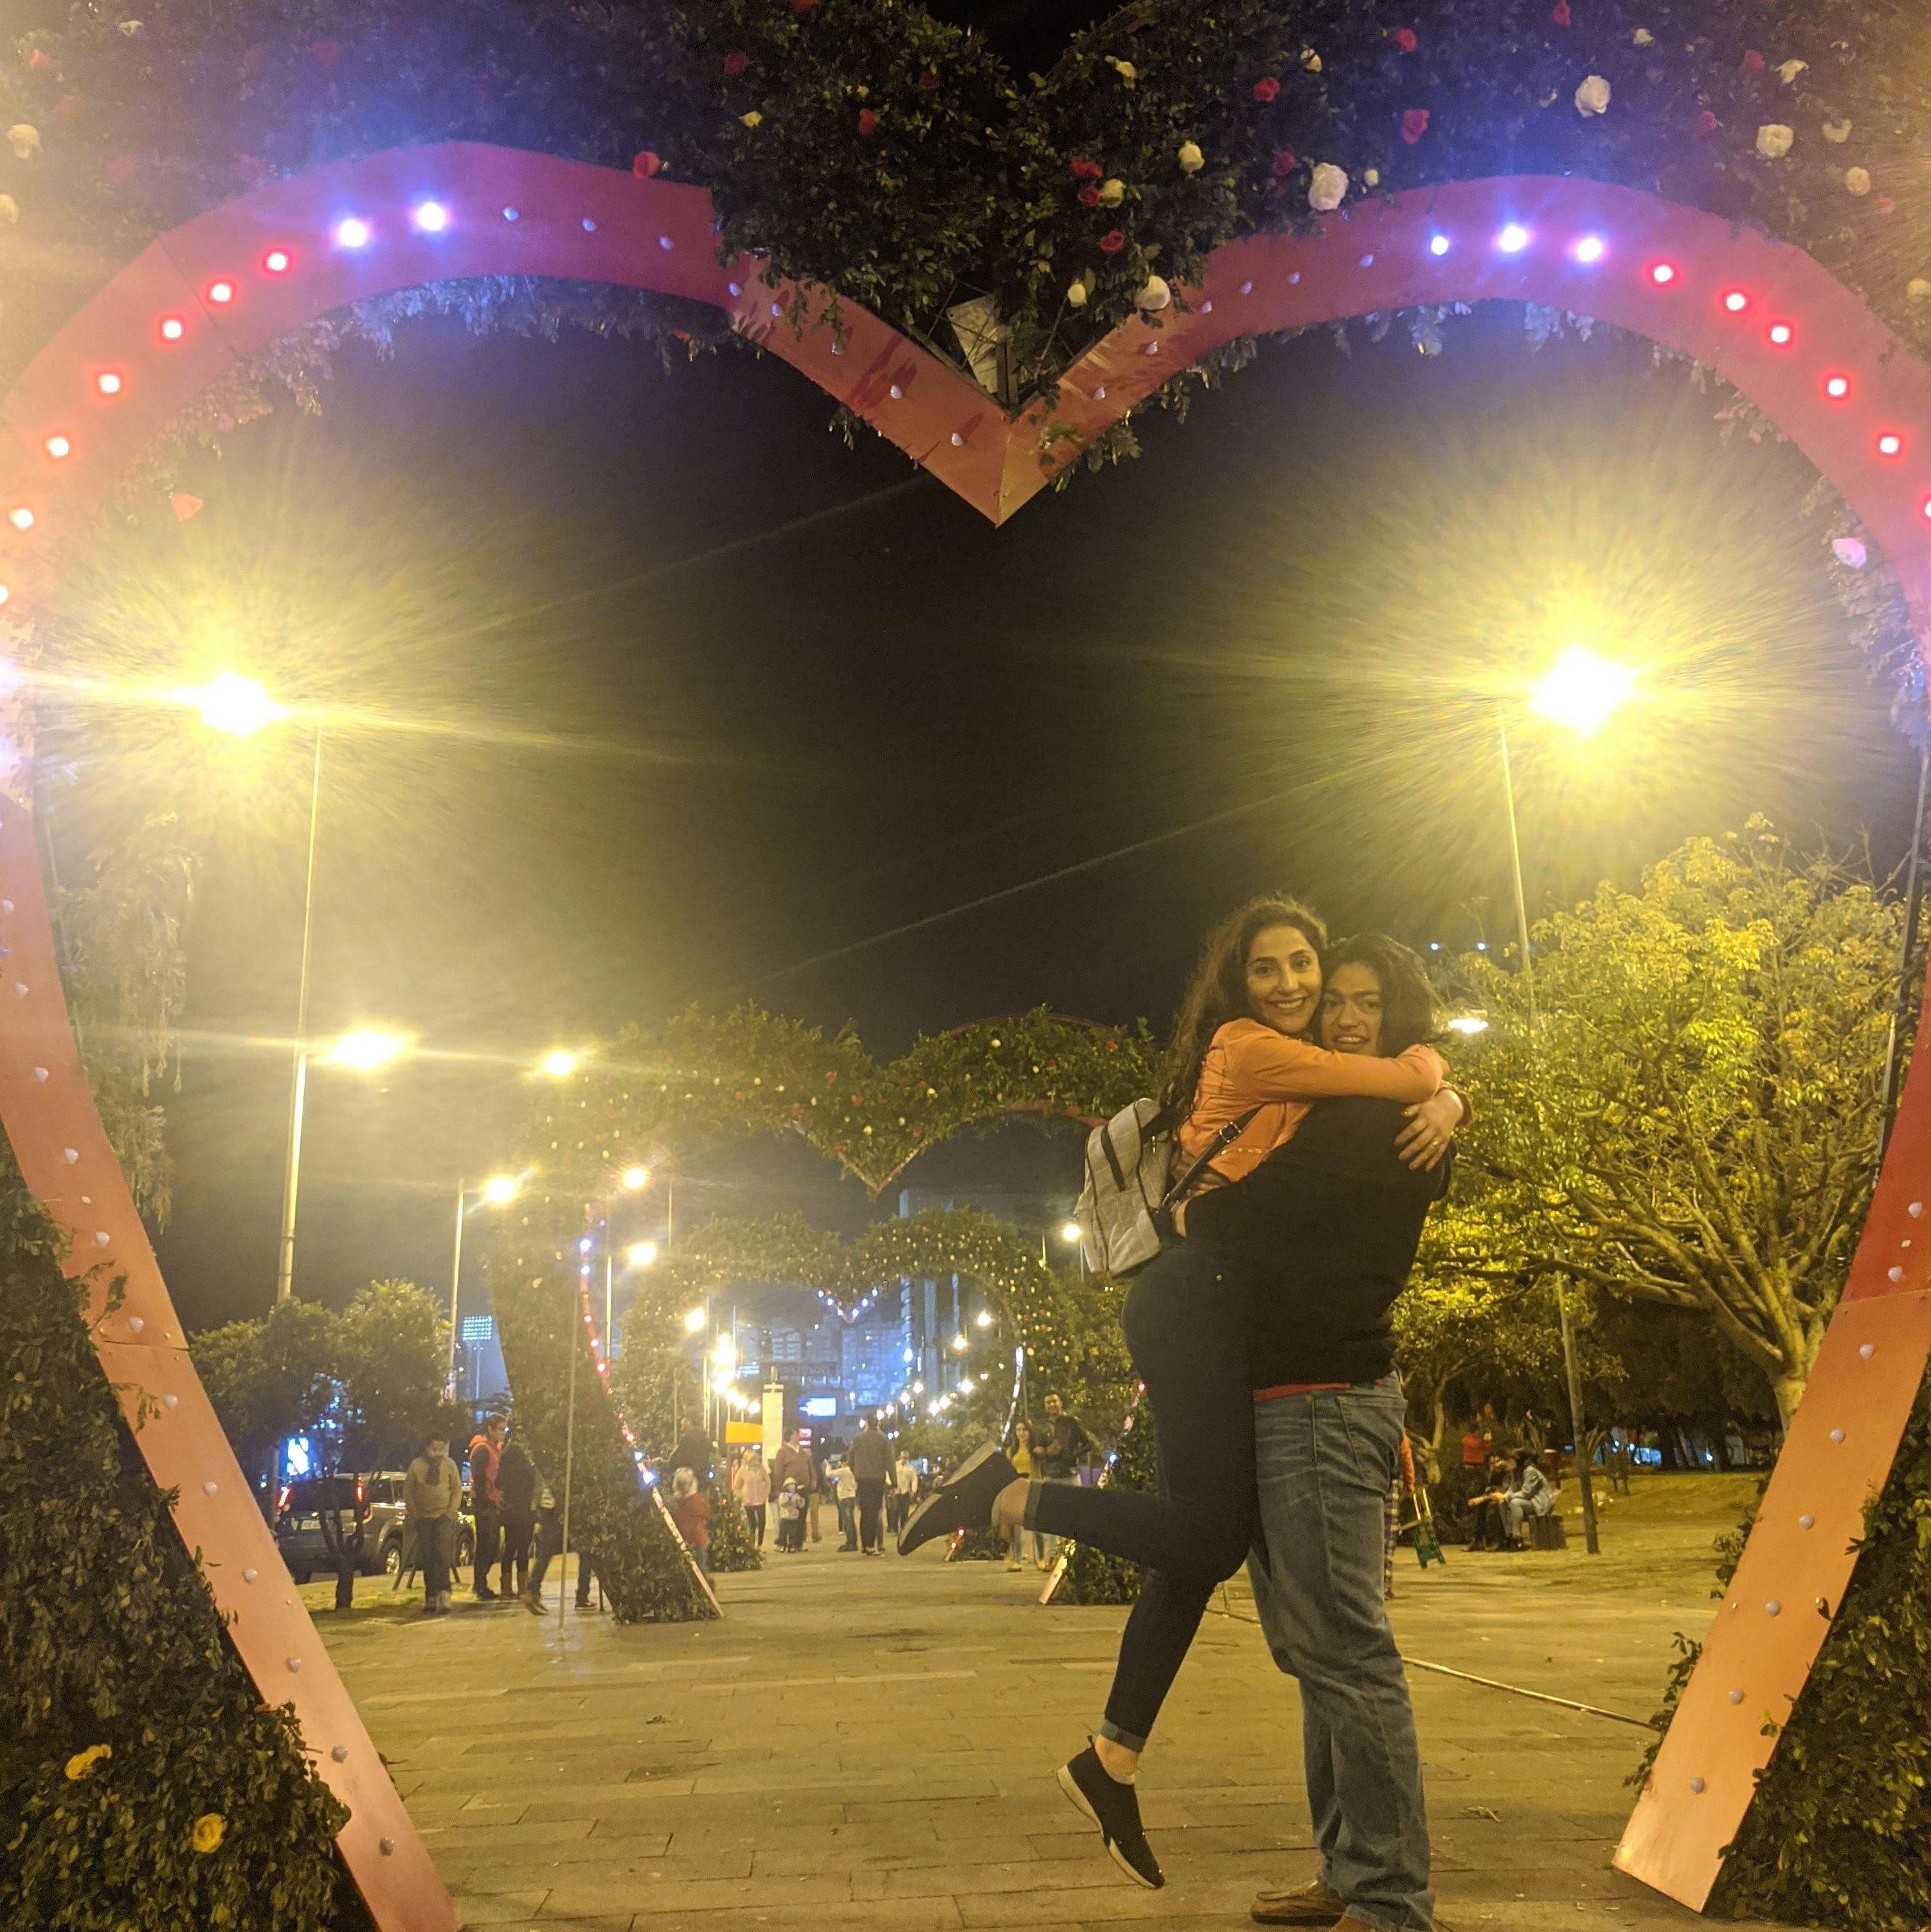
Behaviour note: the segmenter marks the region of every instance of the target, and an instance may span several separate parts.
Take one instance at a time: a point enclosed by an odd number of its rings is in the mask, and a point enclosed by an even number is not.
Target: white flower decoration
[[[1864,569],[1868,560],[1867,546],[1861,540],[1853,536],[1834,539],[1832,547],[1837,560],[1847,567],[1855,569]]]
[[[1602,75],[1592,74],[1586,77],[1575,92],[1574,103],[1577,112],[1586,118],[1603,114],[1609,107],[1612,97],[1611,83]]]
[[[1126,86],[1132,87],[1137,81],[1137,70],[1132,63],[1121,59],[1109,58],[1108,64]]]
[[[1825,122],[1822,130],[1826,140],[1840,145],[1847,140],[1852,130],[1852,122],[1848,118],[1840,122]]]
[[[1098,192],[1100,204],[1110,208],[1118,206],[1123,202],[1126,191],[1124,182],[1117,178],[1109,178],[1102,182]]]
[[[9,128],[6,137],[17,158],[23,161],[30,160],[41,150],[42,141],[39,130],[28,124],[19,123]]]
[[[1756,146],[1758,154],[1768,160],[1780,160],[1790,153],[1794,141],[1794,129],[1785,124],[1765,124],[1759,126],[1756,134]]]
[[[139,37],[145,32],[144,24],[141,20],[131,19],[119,22],[117,29],[123,36],[131,38]]]
[[[1135,297],[1136,308],[1144,311],[1159,311],[1168,307],[1171,302],[1171,290],[1167,281],[1159,275],[1152,275]]]
[[[1907,284],[1906,292],[1909,299],[1914,303],[1921,303],[1931,299],[1931,280],[1915,277]]]
[[[1809,64],[1803,60],[1793,58],[1782,64],[1778,69],[1780,78],[1786,86],[1792,85],[1801,74],[1807,70]]]
[[[1324,162],[1316,165],[1312,170],[1309,193],[1309,206],[1317,212],[1331,212],[1339,208],[1348,192],[1350,183],[1347,172],[1335,164]]]
[[[1201,171],[1204,164],[1204,154],[1198,143],[1189,140],[1182,144],[1177,152],[1177,164],[1183,173],[1191,174]]]
[[[1654,36],[1648,29],[1642,28],[1636,28],[1633,35],[1633,44],[1639,47],[1648,47],[1654,44]]]
[[[1868,170],[1858,166],[1846,170],[1843,182],[1846,190],[1853,196],[1861,197],[1868,194],[1873,184]]]
[[[1300,58],[1301,64],[1305,70],[1312,74],[1318,74],[1323,71],[1323,64],[1321,56],[1311,48],[1303,49]]]
[[[1077,279],[1069,284],[1066,292],[1066,300],[1069,307],[1077,309],[1085,307],[1089,298],[1087,288],[1084,279]]]

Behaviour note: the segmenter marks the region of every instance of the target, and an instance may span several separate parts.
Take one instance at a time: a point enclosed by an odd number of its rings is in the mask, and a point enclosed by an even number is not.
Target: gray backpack
[[[1084,1180],[1075,1210],[1085,1263],[1090,1272],[1123,1280],[1153,1259],[1173,1234],[1172,1208],[1192,1190],[1213,1159],[1239,1136],[1260,1111],[1256,1107],[1226,1124],[1178,1180],[1169,1184],[1174,1130],[1183,1117],[1180,1111],[1143,1097],[1091,1132],[1086,1146]]]

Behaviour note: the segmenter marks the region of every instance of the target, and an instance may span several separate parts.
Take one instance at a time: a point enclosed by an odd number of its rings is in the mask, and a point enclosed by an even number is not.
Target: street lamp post
[[[1531,707],[1539,715],[1585,736],[1592,736],[1630,694],[1634,674],[1576,646],[1564,652],[1537,687]],[[1528,1036],[1532,1074],[1537,1055],[1540,1021],[1506,714],[1498,713],[1497,730],[1509,833],[1514,902],[1529,1023]],[[1586,1546],[1590,1555],[1600,1553],[1598,1525],[1585,1434],[1582,1385],[1567,1290],[1558,1275],[1555,1291]]]
[[[286,1142],[283,1192],[275,1297],[277,1305],[292,1298],[300,1160],[309,1057],[307,1034],[314,896],[324,740],[323,729],[318,722],[316,729],[305,874],[304,898],[294,1058]]]
[[[514,1198],[521,1185],[517,1176],[500,1173],[487,1179],[478,1190],[474,1204],[469,1200],[469,1187],[466,1178],[460,1180],[457,1190],[449,1313],[449,1337],[446,1390],[449,1400],[454,1400],[456,1390],[456,1361],[458,1344],[460,1273],[466,1215],[474,1205],[500,1206]]]

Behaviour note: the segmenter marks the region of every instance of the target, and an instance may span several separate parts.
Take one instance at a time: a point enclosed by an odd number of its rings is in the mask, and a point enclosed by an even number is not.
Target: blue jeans
[[[1255,1428],[1261,1539],[1249,1564],[1264,1633],[1279,1668],[1298,1679],[1302,1706],[1306,1779],[1324,1882],[1346,1900],[1354,1916],[1382,1932],[1432,1932],[1429,1842],[1417,1744],[1405,1680],[1383,1599],[1387,1498],[1396,1473],[1405,1404],[1397,1375],[1369,1386],[1278,1399],[1255,1407]]]

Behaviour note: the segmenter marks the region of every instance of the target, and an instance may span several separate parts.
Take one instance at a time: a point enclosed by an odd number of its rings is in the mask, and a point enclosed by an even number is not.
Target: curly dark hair
[[[1339,942],[1324,955],[1324,972],[1328,977],[1344,964],[1361,964],[1375,973],[1381,988],[1382,1021],[1381,1053],[1384,1057],[1394,1057],[1413,1046],[1432,1040],[1442,1030],[1442,1016],[1437,998],[1420,956],[1408,946],[1383,934],[1357,934]]]
[[[1254,898],[1213,928],[1180,1005],[1161,1067],[1160,1100],[1164,1108],[1183,1113],[1192,1106],[1201,1067],[1216,1030],[1231,1021],[1251,1016],[1246,987],[1248,952],[1257,934],[1272,926],[1288,926],[1300,932],[1318,954],[1326,956],[1329,939],[1325,922],[1306,904],[1288,894],[1276,894]]]

